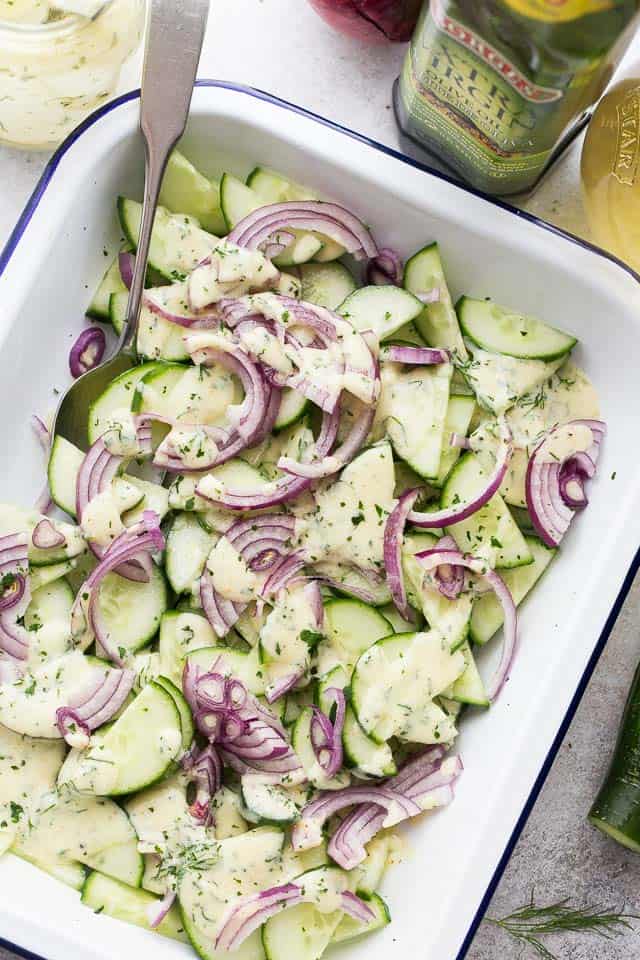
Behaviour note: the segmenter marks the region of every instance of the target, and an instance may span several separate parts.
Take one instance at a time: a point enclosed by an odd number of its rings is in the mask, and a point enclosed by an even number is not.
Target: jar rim
[[[105,0],[103,7],[99,9],[94,18],[84,17],[78,14],[66,14],[59,18],[41,23],[21,23],[17,21],[9,21],[0,19],[0,35],[4,34],[14,38],[39,40],[47,39],[59,35],[73,32],[81,29],[101,16],[105,8],[111,4],[111,0]]]

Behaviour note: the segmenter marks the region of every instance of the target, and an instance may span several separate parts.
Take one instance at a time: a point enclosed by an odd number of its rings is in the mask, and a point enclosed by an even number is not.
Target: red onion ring
[[[190,782],[196,785],[196,797],[190,808],[190,812],[196,821],[205,826],[210,826],[213,821],[211,801],[222,785],[223,768],[221,759],[214,745],[210,743],[191,758],[187,774]]]
[[[314,480],[322,479],[333,475],[348,465],[366,441],[371,429],[375,416],[375,408],[371,406],[364,406],[361,415],[357,417],[349,433],[342,443],[333,453],[322,456],[318,456],[318,450],[323,448],[331,437],[335,437],[337,433],[337,422],[335,417],[323,422],[323,430],[326,421],[327,427],[327,433],[321,445],[319,440],[313,453],[315,459],[308,462],[301,462],[285,456],[279,459],[277,465],[279,469],[294,476]]]
[[[75,735],[84,734],[87,746],[91,732],[110,720],[122,707],[131,691],[136,678],[135,670],[121,670],[111,669],[107,671],[100,670],[98,682],[94,683],[89,694],[76,697],[69,705],[58,709],[56,715],[56,722],[61,735],[66,741],[75,746]]]
[[[316,706],[311,707],[313,711],[310,730],[311,741],[316,759],[324,773],[329,778],[335,776],[341,768],[343,763],[343,754],[342,735],[346,711],[346,700],[343,690],[331,687],[325,691],[325,696],[337,707],[334,722]]]
[[[177,892],[169,888],[162,898],[147,907],[147,918],[152,929],[158,928],[171,909],[177,897]]]
[[[98,366],[102,361],[106,348],[106,338],[104,333],[99,327],[91,327],[81,332],[71,349],[69,357],[69,368],[71,376],[75,379]]]
[[[435,570],[435,578],[439,592],[449,600],[456,600],[464,586],[465,580],[464,571],[462,567],[452,567],[448,564],[443,564]],[[459,552],[456,541],[450,536],[444,536],[438,541],[434,549],[438,551],[452,551]]]
[[[379,252],[376,257],[370,260],[367,267],[366,276],[367,283],[373,285],[390,285],[401,286],[403,279],[403,266],[402,261],[398,253],[391,248],[382,248]]]
[[[56,529],[48,518],[44,518],[37,523],[32,534],[32,542],[35,547],[39,549],[47,549],[61,546],[66,544],[66,539],[62,533]]]
[[[28,547],[28,536],[25,532],[0,537],[0,584],[2,588],[2,598],[4,605],[0,612],[0,652],[15,661],[24,661],[28,660],[29,644],[29,633],[20,622],[26,611],[31,599],[31,592],[29,580]]]
[[[388,361],[410,365],[435,365],[449,362],[451,358],[447,350],[429,348],[425,347],[397,345],[383,345],[380,349],[380,359],[384,361]]]
[[[33,414],[31,418],[31,426],[41,446],[44,453],[48,455],[51,442],[51,435],[49,430],[40,416]]]
[[[227,635],[246,608],[248,604],[236,603],[221,596],[216,590],[213,584],[213,579],[209,570],[205,568],[200,580],[199,590],[200,600],[205,614],[215,634],[221,639]]]
[[[500,663],[494,676],[487,687],[487,698],[494,702],[508,678],[517,647],[517,614],[515,602],[508,588],[500,576],[488,566],[484,560],[470,556],[463,556],[460,552],[436,549],[419,552],[414,556],[422,563],[425,573],[438,568],[441,564],[466,568],[486,581],[495,593],[503,609],[504,615],[504,638]]]
[[[571,524],[576,510],[585,507],[588,501],[584,491],[584,481],[594,476],[602,441],[606,433],[606,425],[602,421],[590,419],[579,419],[557,425],[547,432],[533,452],[528,463],[525,484],[527,507],[537,533],[546,545],[553,548],[559,545]],[[548,448],[560,430],[584,427],[591,429],[592,443],[588,451],[576,450],[561,462],[556,459],[546,460]],[[578,482],[580,493],[578,497],[572,497],[567,488],[572,481]]]
[[[407,599],[402,566],[402,551],[404,531],[408,517],[422,488],[414,488],[405,492],[400,498],[396,506],[389,516],[385,525],[383,553],[387,581],[393,602],[401,616],[409,623],[415,623],[416,618],[415,613]]]
[[[119,252],[118,261],[119,269],[122,281],[127,289],[130,289],[131,287],[135,265],[135,257],[133,253],[125,251]]]
[[[496,461],[494,469],[489,477],[485,486],[471,501],[448,507],[432,513],[411,511],[407,520],[415,526],[423,528],[442,528],[463,520],[471,516],[484,506],[498,491],[507,471],[509,463],[513,454],[513,446],[511,432],[506,422],[500,420],[500,442],[496,455]]]

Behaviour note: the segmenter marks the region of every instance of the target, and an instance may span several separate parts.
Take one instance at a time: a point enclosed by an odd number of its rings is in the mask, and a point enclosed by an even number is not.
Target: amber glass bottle
[[[396,114],[402,130],[474,186],[494,194],[518,193],[530,188],[576,130],[603,91],[636,26],[639,0],[430,0],[420,18],[395,91]]]

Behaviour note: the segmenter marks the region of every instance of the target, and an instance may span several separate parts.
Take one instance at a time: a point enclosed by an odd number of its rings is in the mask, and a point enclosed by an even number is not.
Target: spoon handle
[[[140,128],[145,142],[145,183],[143,209],[135,263],[127,308],[126,321],[118,349],[135,354],[136,337],[154,219],[163,177],[171,151],[183,133],[186,126],[209,10],[209,0],[151,0],[143,72],[140,113]]]

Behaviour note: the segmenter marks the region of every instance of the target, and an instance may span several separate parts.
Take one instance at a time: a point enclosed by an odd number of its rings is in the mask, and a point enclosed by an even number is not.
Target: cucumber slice
[[[182,942],[188,942],[178,907],[174,905],[157,928],[151,928],[148,915],[150,908],[158,902],[159,898],[143,890],[135,888],[94,870],[86,879],[82,887],[81,902],[96,913],[103,913],[108,916],[143,928]]]
[[[133,396],[138,383],[150,372],[158,367],[157,363],[144,363],[124,372],[115,378],[97,399],[89,406],[88,427],[88,441],[91,446],[106,430],[110,419],[117,410],[130,409]]]
[[[391,337],[406,324],[416,319],[423,310],[424,304],[410,293],[396,286],[367,286],[353,292],[340,306],[338,312],[352,323],[355,328],[360,331],[372,329],[381,340]]]
[[[290,792],[279,786],[262,782],[258,776],[247,775],[242,778],[241,789],[242,800],[246,811],[246,817],[253,822],[280,825],[287,825],[293,823],[299,819],[300,809]]]
[[[196,582],[201,576],[208,557],[219,537],[207,532],[193,514],[185,512],[176,515],[166,540],[165,561],[165,568],[168,580],[176,594],[180,594],[192,591]]]
[[[131,401],[132,412],[137,413],[152,412],[172,416],[176,413],[169,401],[171,393],[189,368],[179,363],[159,362],[152,367],[136,385]]]
[[[462,551],[485,557],[493,568],[513,568],[534,562],[529,547],[500,494],[496,493],[485,506],[470,517],[447,528],[447,533],[453,536]],[[486,482],[486,476],[475,454],[468,452],[459,460],[450,473],[442,490],[440,505],[444,508],[471,500],[474,495]]]
[[[331,940],[343,916],[342,910],[327,914],[322,913],[309,903],[302,903],[270,918],[262,928],[262,942],[267,960],[320,960]]]
[[[72,517],[76,518],[76,492],[77,476],[86,454],[60,435],[56,435],[51,450],[48,467],[48,481],[52,499],[57,506]]]
[[[80,529],[75,525],[49,518],[58,532],[62,533],[65,538],[65,543],[58,547],[42,549],[35,547],[32,540],[32,534],[35,527],[44,517],[36,511],[25,510],[12,504],[0,503],[0,536],[24,533],[29,536],[28,551],[28,556],[30,567],[35,567],[56,565],[79,557],[87,551],[86,543]]]
[[[592,824],[624,846],[635,851],[640,852],[640,739],[638,735],[638,728],[640,713],[640,665],[636,671],[629,693],[613,758],[604,782],[589,814],[589,819]]]
[[[310,409],[309,401],[301,394],[290,388],[285,388],[282,394],[282,398],[279,411],[273,429],[275,434],[299,422]]]
[[[182,750],[185,754],[191,746],[195,735],[195,729],[192,714],[189,705],[178,686],[171,680],[163,676],[160,676],[154,681],[171,696],[179,713],[182,733]]]
[[[368,900],[375,895],[376,891],[381,885],[392,849],[391,837],[389,833],[381,832],[366,844],[366,859],[353,870],[353,885],[360,896]]]
[[[467,641],[460,647],[460,651],[464,657],[466,665],[463,673],[456,681],[446,695],[448,699],[461,703],[482,707],[490,707],[490,702],[486,694],[486,690],[478,669],[472,651]]]
[[[487,300],[474,299],[464,295],[457,303],[456,308],[463,334],[479,347],[490,352],[525,359],[553,360],[567,355],[577,343],[577,339],[533,317],[521,314]]]
[[[294,751],[301,761],[309,782],[318,789],[324,790],[341,789],[348,786],[350,782],[350,778],[348,774],[342,771],[331,778],[327,778],[317,761],[311,738],[311,723],[313,712],[312,707],[305,707],[295,721],[292,732],[292,744]]]
[[[163,208],[159,206],[155,218],[148,263],[153,268],[166,279],[171,281],[182,279],[194,269],[218,245],[218,237],[201,230],[189,216],[171,214]],[[136,201],[120,196],[117,202],[118,215],[123,232],[134,252],[137,248],[141,221],[142,205]]]
[[[324,630],[326,638],[318,646],[318,669],[324,675],[337,666],[343,666],[350,674],[356,662],[362,653],[378,640],[393,633],[393,629],[387,619],[375,608],[355,599],[342,599],[325,602]]]
[[[126,313],[129,293],[128,292],[116,292],[112,294],[109,299],[109,319],[117,336],[120,336],[124,328],[126,321]]]
[[[138,490],[142,496],[140,503],[122,514],[122,519],[126,526],[130,526],[143,519],[143,515],[146,510],[151,510],[157,514],[160,520],[164,519],[169,510],[169,491],[159,484],[147,481],[127,474],[126,480],[128,484]]]
[[[123,657],[139,650],[148,645],[158,632],[162,616],[168,607],[168,598],[166,581],[163,572],[154,564],[150,581],[146,583],[127,580],[115,573],[108,574],[102,582],[99,594],[98,602],[104,625],[108,636],[121,652]]]
[[[220,841],[244,834],[249,830],[249,825],[242,814],[240,796],[224,785],[216,794],[213,800],[213,807],[216,839]]]
[[[85,858],[85,865],[101,873],[114,880],[135,888],[140,886],[144,872],[144,857],[139,853],[137,837],[134,835],[130,841],[109,847],[94,856]]]
[[[99,742],[82,753],[73,772],[72,785],[82,792],[113,796],[129,794],[154,784],[171,770],[182,749],[182,731],[179,713],[172,696],[155,682],[150,682],[131,703]]]
[[[181,685],[184,662],[188,653],[202,648],[215,646],[216,638],[211,626],[204,616],[196,613],[175,611],[169,611],[163,615],[161,620],[159,644],[160,660],[162,673],[177,685]]]
[[[350,271],[341,263],[335,261],[327,263],[307,263],[300,266],[297,274],[302,284],[301,299],[335,311],[357,287],[356,281]]]
[[[220,188],[220,199],[221,207],[229,232],[243,219],[250,213],[270,203],[248,186],[231,174],[225,173],[221,179]],[[313,234],[301,231],[287,230],[287,232],[293,233],[296,238],[282,253],[273,259],[274,264],[279,267],[288,267],[306,262],[316,255],[322,248],[322,241]]]
[[[413,743],[451,743],[456,734],[455,726],[433,699],[451,686],[465,670],[465,660],[460,652],[451,653],[446,642],[438,631],[433,630],[428,632],[397,634],[378,641],[362,654],[354,669],[351,682],[351,702],[358,721],[366,734],[378,743],[384,743],[392,736]]]
[[[448,349],[455,353],[460,360],[466,359],[467,353],[461,334],[457,315],[452,302],[441,260],[438,244],[432,243],[414,254],[405,264],[403,286],[413,294],[427,293],[436,286],[441,294],[437,302],[425,305],[415,322],[418,331],[429,346]]]
[[[498,416],[514,406],[520,398],[537,392],[565,362],[564,356],[549,361],[537,359],[523,359],[487,352],[469,342],[472,358],[460,365],[460,371],[477,398],[479,406]]]
[[[221,646],[214,646],[197,650],[188,654],[188,660],[202,667],[205,671],[211,668],[218,658],[221,658],[232,674],[244,683],[248,690],[256,696],[265,694],[265,680],[262,665],[259,660],[257,648],[247,651],[232,649]]]
[[[394,604],[389,604],[379,608],[379,611],[391,625],[393,632],[398,633],[408,632],[406,631],[412,628],[413,624],[407,622],[399,613]]]
[[[387,343],[414,346],[426,346],[425,341],[418,331],[414,322],[410,322],[401,327],[392,337],[388,338]]]
[[[374,918],[367,922],[360,921],[348,916],[343,917],[332,937],[331,943],[343,943],[374,932],[383,928],[391,922],[391,916],[387,905],[377,893],[367,897],[367,905],[375,914]],[[359,888],[357,894],[361,894]]]
[[[226,225],[220,206],[220,197],[219,184],[214,180],[210,180],[197,170],[195,166],[175,148],[169,159],[162,183],[159,203],[172,213],[189,215],[197,218],[205,230],[221,236],[227,232]]]
[[[46,873],[72,889],[81,891],[87,875],[86,869],[81,863],[63,860],[48,860],[34,852],[27,854],[17,846],[11,849],[12,853]]]
[[[535,536],[526,536],[525,540],[533,559],[531,564],[502,572],[501,575],[511,594],[515,603],[520,605],[546,570],[558,551],[545,545]],[[501,627],[504,621],[502,607],[495,595],[491,592],[483,595],[475,600],[470,623],[470,637],[475,644],[486,644]]]
[[[30,572],[30,579],[31,587],[34,592],[40,588],[65,577],[73,571],[77,562],[76,560],[71,560],[43,567],[39,567],[33,568]]]
[[[31,645],[32,658],[38,657],[43,660],[62,655],[67,651],[70,641],[70,618],[74,600],[74,594],[66,580],[60,579],[33,591],[32,598],[24,617],[24,626],[32,634]]]
[[[451,436],[455,433],[461,436],[466,436],[468,432],[475,409],[475,398],[471,396],[465,396],[452,394],[449,398],[444,424],[442,449],[438,474],[430,480],[433,486],[442,487],[449,473],[461,455],[461,449],[451,445]]]
[[[415,367],[405,372],[383,371],[383,396],[376,416],[386,431],[397,455],[406,462],[421,477],[428,479],[436,478],[439,474],[442,452],[445,446],[445,424],[449,401],[449,392],[452,370],[451,364],[440,364],[429,367]],[[416,431],[416,423],[420,423],[420,429]]]
[[[387,743],[378,743],[366,734],[358,722],[356,715],[351,706],[347,706],[343,731],[343,746],[345,765],[358,771],[358,773],[370,777],[382,778],[395,775],[397,769],[391,749]]]
[[[184,362],[190,359],[184,343],[184,329],[178,325],[154,313],[143,304],[141,311],[136,346],[139,357],[152,361],[161,360],[167,362]]]
[[[86,311],[86,316],[102,321],[110,322],[110,296],[115,293],[128,293],[121,276],[118,256],[116,256],[105,273]]]
[[[179,907],[183,926],[187,933],[191,945],[201,960],[225,960],[228,954],[215,950],[213,937],[203,934],[193,922],[189,911],[180,902]],[[248,937],[233,953],[234,960],[265,960],[265,956],[259,929]]]

